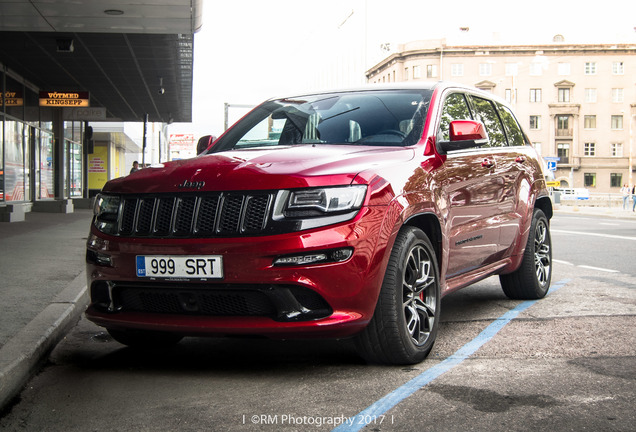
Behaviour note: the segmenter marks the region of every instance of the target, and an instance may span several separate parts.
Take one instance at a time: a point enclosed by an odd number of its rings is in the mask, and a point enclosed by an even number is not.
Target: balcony
[[[559,137],[563,138],[564,137],[573,137],[573,130],[572,128],[562,129],[558,129],[557,127],[556,132],[556,136]]]

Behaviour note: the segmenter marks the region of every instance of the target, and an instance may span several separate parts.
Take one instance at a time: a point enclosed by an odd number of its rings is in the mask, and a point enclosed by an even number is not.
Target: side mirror
[[[200,138],[197,143],[196,151],[197,155],[199,155],[203,153],[207,150],[212,147],[213,144],[216,139],[216,137],[211,135],[207,135]]]
[[[455,120],[450,123],[449,132],[450,141],[444,141],[439,143],[442,151],[444,152],[467,149],[475,147],[479,147],[488,143],[489,141],[487,133],[482,123],[477,121],[467,120]]]

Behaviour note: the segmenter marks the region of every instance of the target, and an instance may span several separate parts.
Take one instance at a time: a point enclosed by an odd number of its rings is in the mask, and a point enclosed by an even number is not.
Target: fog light
[[[341,249],[337,249],[332,252],[332,257],[333,261],[338,262],[340,262],[345,261],[351,257],[353,253],[353,249],[351,248],[345,248]]]
[[[342,248],[333,250],[313,252],[305,254],[292,255],[279,257],[274,260],[273,265],[276,266],[286,266],[307,265],[325,263],[341,262],[345,261],[351,257],[353,253],[353,248]]]
[[[88,262],[96,264],[102,266],[112,266],[111,256],[109,255],[90,250],[87,250],[86,259]]]

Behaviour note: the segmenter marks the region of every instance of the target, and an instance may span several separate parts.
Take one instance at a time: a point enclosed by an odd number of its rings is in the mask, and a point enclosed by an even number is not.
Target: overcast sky
[[[193,108],[193,124],[171,124],[170,133],[194,133],[196,137],[209,133],[219,136],[223,129],[223,104],[256,104],[267,98],[322,87],[337,87],[364,82],[364,72],[389,54],[380,47],[388,43],[394,49],[400,44],[416,40],[447,38],[448,43],[476,43],[527,44],[550,43],[554,35],[561,34],[568,43],[607,43],[636,42],[636,1],[622,0],[598,3],[563,0],[534,0],[529,3],[499,0],[457,0],[448,2],[424,0],[326,0],[319,1],[287,0],[239,0],[228,2],[204,0],[202,28],[195,36]],[[351,78],[337,82],[329,78],[344,72]],[[469,32],[460,32],[460,27],[469,27]]]

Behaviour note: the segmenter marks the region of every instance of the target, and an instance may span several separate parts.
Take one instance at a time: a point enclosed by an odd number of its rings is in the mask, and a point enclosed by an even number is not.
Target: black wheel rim
[[[410,251],[406,259],[402,285],[404,320],[405,327],[414,343],[419,346],[424,345],[430,337],[436,320],[437,290],[437,283],[430,255],[425,248],[420,245],[416,245]]]

